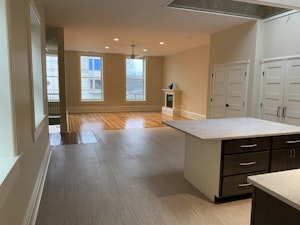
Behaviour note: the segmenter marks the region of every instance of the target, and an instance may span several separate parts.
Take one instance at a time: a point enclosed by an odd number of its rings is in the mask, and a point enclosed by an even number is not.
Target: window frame
[[[80,99],[79,99],[81,103],[99,103],[104,102],[104,97],[105,99],[104,92],[104,77],[103,62],[104,58],[102,54],[90,53],[81,53],[79,57],[79,83]],[[99,77],[89,77],[88,84],[89,87],[90,87],[91,81],[93,82],[93,88],[88,88],[90,89],[92,93],[98,93],[98,90],[101,94],[101,98],[97,99],[83,99],[82,96],[82,66],[81,57],[95,57],[100,58],[100,72]],[[101,84],[100,83],[100,88],[95,88],[96,84],[96,80],[100,80]],[[95,69],[95,63],[93,63],[93,70],[90,71],[96,70]],[[88,68],[90,68],[90,61],[88,61]]]
[[[29,55],[30,65],[31,87],[31,98],[32,106],[33,114],[32,112],[33,128],[33,134],[34,142],[37,141],[44,127],[48,125],[48,120],[46,107],[47,103],[46,92],[46,76],[43,76],[45,72],[42,64],[46,62],[42,60],[45,56],[42,46],[42,29],[43,29],[40,15],[34,3],[31,0],[29,7],[30,22],[29,27],[30,30],[29,35],[30,52]],[[33,41],[38,42],[33,45]],[[40,89],[37,88],[39,85]]]
[[[142,78],[143,86],[143,98],[141,99],[127,99],[127,80],[142,80],[137,78],[133,79],[128,79],[127,76],[127,60],[133,60],[129,57],[126,57],[125,62],[125,101],[128,102],[143,102],[147,101],[146,94],[147,84],[146,67],[146,58],[137,58],[137,60],[142,60],[143,64],[142,66],[143,68],[143,80]]]
[[[56,102],[60,102],[60,98],[59,81],[59,72],[58,53],[56,52],[51,52],[53,51],[46,53],[46,72],[47,88],[47,99],[49,103],[49,94],[52,94],[48,92],[48,77],[52,77],[55,78],[56,76],[49,76],[48,73],[47,58],[48,56],[52,56],[53,58],[53,56],[57,58],[57,76],[58,93],[54,93],[59,95],[58,96],[57,100],[55,97],[55,99],[51,99],[51,101]]]
[[[5,0],[0,0],[0,26],[4,31],[0,38],[0,50],[1,54],[0,61],[0,67],[1,67],[3,76],[1,76],[0,89],[1,94],[0,95],[5,97],[0,99],[1,107],[0,111],[1,116],[0,121],[2,125],[5,129],[2,129],[0,133],[0,181],[0,211],[1,211],[9,194],[9,191],[13,186],[19,175],[20,171],[20,161],[22,157],[22,152],[17,152],[17,137],[15,120],[13,118],[15,117],[16,113],[14,97],[14,89],[15,81],[12,73],[13,67],[11,60],[12,49],[10,44],[9,25],[9,20],[7,8],[7,4]]]

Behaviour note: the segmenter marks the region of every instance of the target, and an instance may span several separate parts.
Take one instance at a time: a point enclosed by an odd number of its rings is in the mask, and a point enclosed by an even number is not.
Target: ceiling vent
[[[223,14],[241,17],[245,17],[257,19],[264,19],[289,11],[289,9],[261,5],[236,1],[232,0],[174,0],[166,6],[170,8],[185,9],[192,10],[209,13]]]

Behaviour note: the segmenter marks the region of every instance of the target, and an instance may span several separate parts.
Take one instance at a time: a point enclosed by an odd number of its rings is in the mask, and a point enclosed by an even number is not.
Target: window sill
[[[19,162],[22,155],[21,156],[11,157],[4,157],[0,158],[0,210],[1,210],[16,180],[19,174],[20,168]]]

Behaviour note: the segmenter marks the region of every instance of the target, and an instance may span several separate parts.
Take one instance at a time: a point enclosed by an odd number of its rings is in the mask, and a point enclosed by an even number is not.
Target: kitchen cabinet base
[[[251,225],[299,225],[300,217],[300,211],[299,211],[283,202],[267,193],[255,187],[253,192],[252,199],[252,208],[251,221]]]

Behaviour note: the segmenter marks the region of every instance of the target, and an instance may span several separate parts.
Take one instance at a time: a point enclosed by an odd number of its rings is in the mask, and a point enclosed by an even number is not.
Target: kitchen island
[[[300,223],[300,168],[295,170],[291,170],[278,172],[259,175],[253,176],[248,177],[248,180],[254,187],[252,202],[251,225],[299,225]]]
[[[168,121],[163,123],[178,130],[186,133],[185,142],[185,154],[184,177],[187,180],[214,202],[220,199],[252,193],[252,186],[247,181],[247,176],[269,172],[272,165],[272,146],[280,146],[280,148],[295,148],[300,147],[300,127],[273,122],[252,118],[228,118],[224,119],[193,120],[175,121]],[[293,151],[292,156],[296,158],[300,158],[300,152]],[[300,160],[298,161],[292,167],[300,167]]]

